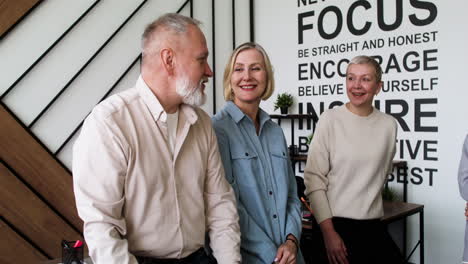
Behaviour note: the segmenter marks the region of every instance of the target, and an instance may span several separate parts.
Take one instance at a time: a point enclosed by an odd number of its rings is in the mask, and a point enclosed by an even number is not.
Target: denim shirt
[[[288,154],[286,143],[282,129],[276,123],[272,121],[267,113],[260,109],[259,114],[260,127],[258,136],[253,121],[238,108],[233,102],[229,101],[222,110],[212,118],[213,124],[218,140],[219,148],[227,179],[235,191],[239,216],[240,217],[242,262],[250,264],[262,263],[271,264],[275,258],[279,246],[285,242],[288,234],[292,234],[300,241],[301,225],[300,202],[297,195],[297,187]],[[304,263],[302,255],[298,254],[296,263]]]

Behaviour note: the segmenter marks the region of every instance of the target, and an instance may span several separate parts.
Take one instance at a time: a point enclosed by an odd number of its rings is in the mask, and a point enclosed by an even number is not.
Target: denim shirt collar
[[[226,110],[236,123],[239,123],[244,117],[249,119],[252,123],[252,120],[248,116],[244,114],[238,106],[233,103],[233,101],[228,101],[226,104]],[[270,120],[270,116],[264,111],[260,108],[258,114],[259,117],[260,131],[266,121]]]

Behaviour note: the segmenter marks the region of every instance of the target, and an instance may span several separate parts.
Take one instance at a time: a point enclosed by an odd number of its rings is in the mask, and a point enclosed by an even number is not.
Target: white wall
[[[256,31],[257,41],[267,49],[275,66],[277,86],[277,93],[287,91],[294,95],[296,102],[293,112],[298,114],[298,103],[312,103],[317,110],[322,101],[327,108],[330,102],[337,100],[343,102],[347,101],[345,93],[341,94],[299,96],[298,86],[339,85],[344,85],[344,78],[336,76],[330,78],[324,77],[300,81],[298,75],[298,67],[299,63],[337,62],[343,58],[349,58],[361,54],[382,56],[386,65],[391,54],[395,54],[402,69],[400,73],[393,69],[383,76],[383,80],[424,79],[426,88],[431,78],[439,78],[431,91],[382,92],[375,98],[381,101],[381,110],[391,100],[402,100],[408,104],[408,114],[403,117],[409,128],[408,132],[399,127],[399,139],[408,141],[414,151],[419,141],[426,141],[433,150],[422,151],[422,146],[415,157],[410,157],[408,148],[398,148],[396,159],[407,160],[410,171],[416,168],[410,175],[410,181],[408,185],[409,202],[425,204],[425,263],[460,263],[463,245],[464,224],[464,203],[458,194],[457,171],[463,140],[468,131],[468,108],[465,103],[468,93],[463,80],[465,62],[468,58],[467,44],[468,36],[458,30],[467,23],[468,17],[461,11],[467,9],[468,5],[465,1],[403,1],[402,20],[401,26],[391,31],[382,31],[377,24],[377,1],[366,1],[371,5],[371,9],[357,8],[353,21],[357,28],[363,27],[365,22],[372,22],[371,29],[362,36],[356,36],[348,32],[346,14],[353,1],[326,0],[320,1],[305,1],[307,5],[297,5],[303,1],[278,1],[258,0],[256,10]],[[333,39],[327,41],[318,34],[318,18],[321,11],[330,6],[338,7],[344,18],[342,31]],[[402,66],[404,55],[411,51],[418,53],[420,62],[424,50],[438,50],[429,56],[436,59],[427,63],[431,67],[438,66],[437,70],[425,70],[421,69],[411,72],[404,70]],[[358,42],[357,48],[348,52],[298,58],[298,51],[349,42]],[[388,45],[388,38],[401,35],[407,35],[437,31],[436,38],[425,43],[394,46]],[[410,2],[431,3],[436,5],[438,12],[435,20],[426,26],[414,26],[408,17],[414,13],[420,20],[428,17],[429,11],[412,6]],[[436,103],[423,104],[421,111],[435,113],[434,117],[421,117],[421,125],[437,127],[437,132],[421,132],[415,130],[416,100],[427,99],[436,100]],[[313,29],[304,31],[304,44],[298,44],[298,14],[314,10],[316,15],[305,20],[306,24],[313,23]],[[412,217],[409,222],[409,235],[408,250],[414,246],[418,238],[418,217]],[[384,17],[386,23],[391,24],[395,19],[396,1],[384,1]],[[325,31],[331,33],[337,24],[336,17],[330,14],[325,15],[324,24]],[[363,42],[380,38],[384,41],[383,47],[372,49],[363,49]],[[273,113],[273,99],[264,104],[264,108]],[[401,190],[402,184],[392,181],[392,187]],[[426,169],[436,169],[431,180]],[[419,263],[418,251],[412,258],[412,262]],[[401,112],[401,107],[393,106],[392,112]],[[301,135],[306,135],[311,132],[306,130],[297,132]],[[418,178],[415,174],[421,174],[422,181]],[[424,171],[419,173],[417,167]]]

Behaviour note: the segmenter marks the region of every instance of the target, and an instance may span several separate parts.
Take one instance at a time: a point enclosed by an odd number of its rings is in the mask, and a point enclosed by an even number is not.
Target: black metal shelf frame
[[[250,40],[251,42],[255,42],[255,36],[254,19],[254,9],[255,5],[254,4],[254,0],[250,0],[249,4],[250,9],[249,7],[250,13],[249,11],[250,17]]]
[[[212,64],[213,78],[212,76],[213,84],[213,114],[217,113],[216,112],[216,56],[215,33],[215,0],[212,0],[212,10],[211,8],[212,14],[212,55]]]
[[[231,1],[232,7],[232,49],[234,50],[236,47],[236,27],[235,10],[235,0],[233,0]]]

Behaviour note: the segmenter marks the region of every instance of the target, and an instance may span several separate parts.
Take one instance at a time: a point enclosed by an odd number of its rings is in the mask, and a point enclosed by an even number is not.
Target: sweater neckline
[[[354,113],[349,110],[345,102],[341,107],[344,112],[346,112],[346,115],[355,120],[361,121],[365,121],[372,120],[377,114],[378,110],[374,107],[372,107],[372,111],[369,115],[365,116],[361,116]]]

